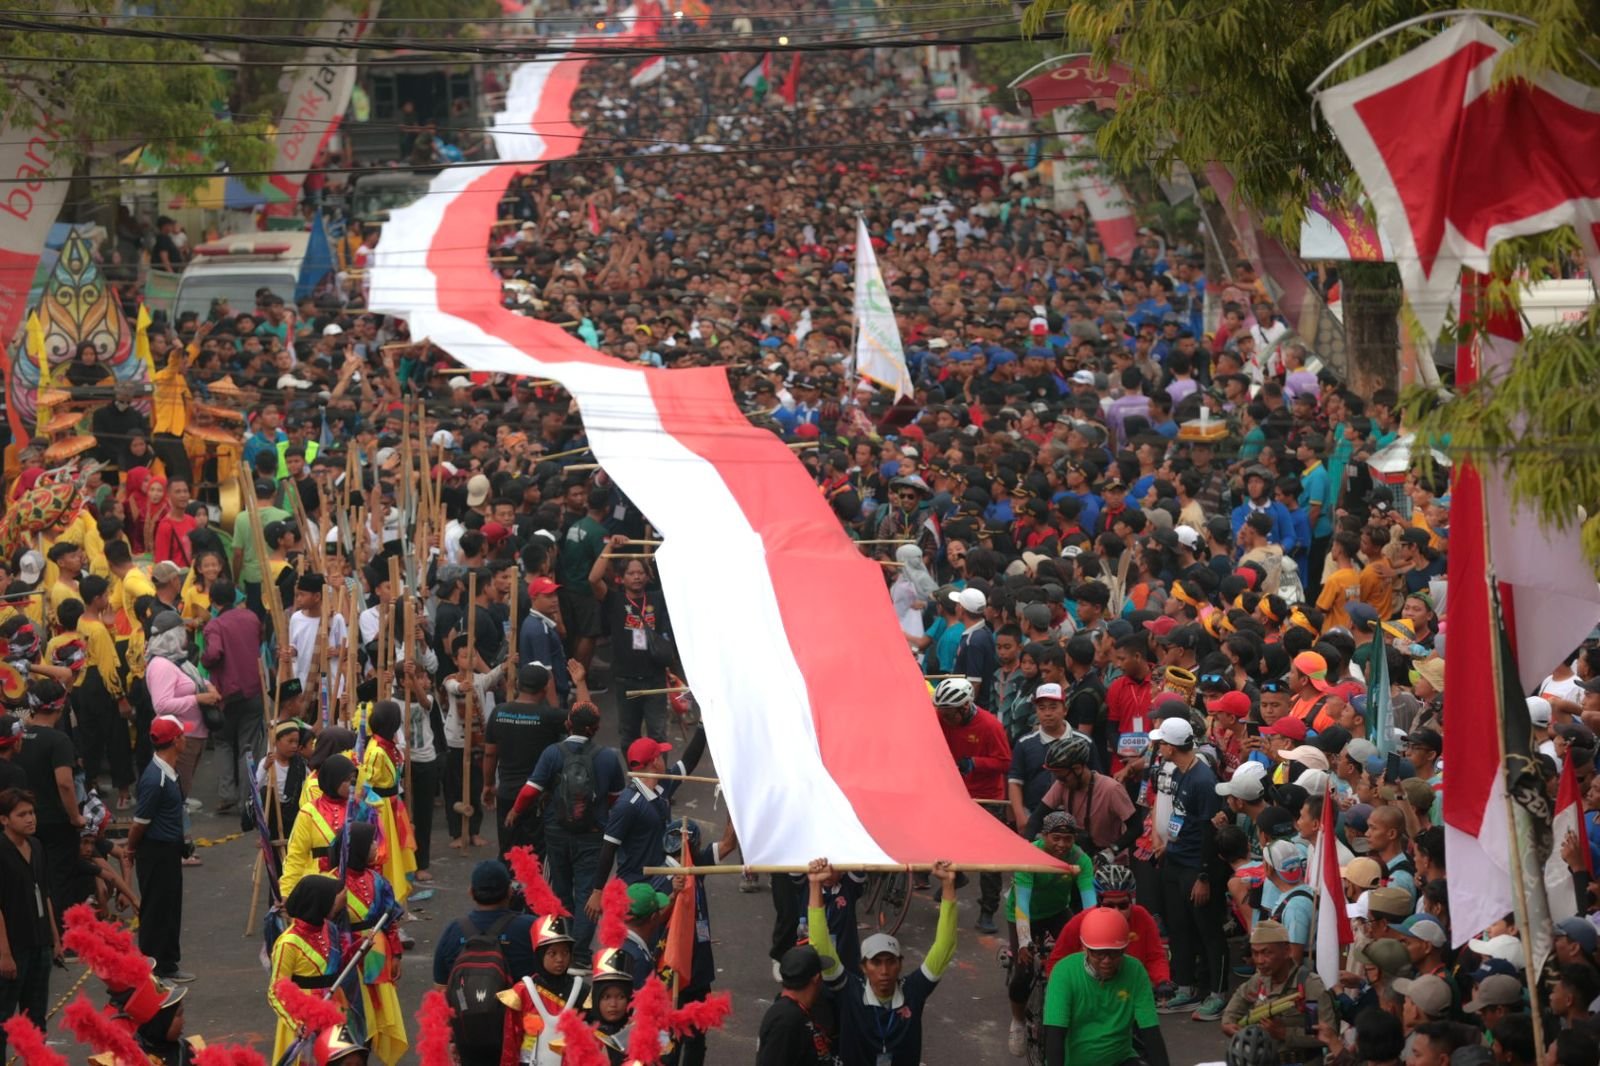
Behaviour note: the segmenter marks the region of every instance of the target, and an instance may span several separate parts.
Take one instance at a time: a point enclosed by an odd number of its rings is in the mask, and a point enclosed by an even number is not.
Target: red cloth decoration
[[[318,1033],[327,1028],[343,1025],[346,1020],[345,1009],[333,1000],[309,993],[289,979],[285,978],[278,981],[274,988],[276,995],[288,1014],[308,1033]]]
[[[419,1031],[417,1050],[421,1066],[452,1066],[451,1047],[452,1035],[450,1026],[451,1010],[443,993],[433,989],[424,996],[418,1017]]]
[[[689,1003],[671,1012],[667,1019],[667,1028],[675,1037],[683,1037],[721,1027],[732,1013],[731,995],[725,992],[712,995],[703,1000]]]
[[[509,851],[506,856],[517,882],[522,884],[526,904],[531,912],[542,917],[552,916],[569,917],[570,913],[542,876],[542,868],[538,858],[530,846],[522,846]]]
[[[110,1053],[119,1066],[147,1066],[148,1058],[138,1044],[131,1027],[116,1018],[109,1008],[106,1013],[98,1012],[85,994],[81,993],[63,1010],[63,1026],[81,1042],[87,1044],[99,1053]]]
[[[625,917],[629,908],[627,884],[619,878],[614,878],[605,885],[602,900],[602,914],[598,928],[599,943],[604,948],[619,948],[626,939],[627,931]]]
[[[47,1046],[45,1034],[25,1015],[19,1013],[5,1020],[0,1026],[4,1030],[10,1050],[23,1066],[69,1066],[69,1060]]]

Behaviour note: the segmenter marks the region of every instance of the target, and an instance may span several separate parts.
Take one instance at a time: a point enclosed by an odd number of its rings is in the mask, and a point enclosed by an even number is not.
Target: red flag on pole
[[[1315,949],[1315,969],[1327,988],[1337,987],[1343,962],[1343,948],[1353,943],[1354,938],[1346,907],[1342,873],[1339,866],[1336,839],[1337,806],[1329,793],[1323,796],[1321,827],[1317,840],[1318,857],[1317,882],[1319,892]]]
[[[587,222],[590,232],[595,236],[599,236],[603,230],[603,226],[597,209],[592,201],[587,204]]]
[[[790,68],[779,88],[779,92],[788,107],[792,108],[796,106],[799,77],[801,67],[802,53],[793,54]]]
[[[667,926],[665,941],[660,960],[661,969],[671,971],[674,999],[679,990],[687,986],[691,976],[697,923],[697,876],[684,875],[685,887],[675,898]],[[680,859],[683,867],[692,868],[695,862],[687,829],[681,834]]]

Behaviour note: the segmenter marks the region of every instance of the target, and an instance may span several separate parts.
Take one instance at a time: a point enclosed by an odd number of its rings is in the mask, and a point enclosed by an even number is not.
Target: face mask
[[[129,403],[122,401],[115,401],[114,405],[117,410],[121,411],[125,411],[129,409],[131,405]]]

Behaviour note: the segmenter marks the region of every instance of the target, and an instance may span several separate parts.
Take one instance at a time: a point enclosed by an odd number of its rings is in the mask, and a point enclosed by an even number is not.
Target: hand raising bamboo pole
[[[472,835],[469,820],[473,814],[471,780],[473,723],[477,694],[475,674],[476,670],[476,612],[477,572],[475,568],[468,572],[467,631],[467,666],[465,686],[461,694],[460,709],[463,737],[462,770],[462,799],[453,806],[461,818],[462,848],[471,847]]]

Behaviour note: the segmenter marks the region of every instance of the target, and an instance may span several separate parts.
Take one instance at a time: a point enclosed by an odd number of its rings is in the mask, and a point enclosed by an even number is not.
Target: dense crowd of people
[[[1379,477],[1366,460],[1401,437],[1395,394],[1357,395],[1298,342],[1247,261],[1214,278],[1183,235],[1146,232],[1127,261],[1108,256],[1082,206],[1063,207],[1017,140],[987,138],[941,104],[942,75],[905,50],[805,53],[795,109],[748,78],[750,56],[675,56],[650,88],[627,92],[623,62],[591,63],[573,105],[585,152],[517,181],[488,248],[509,302],[621,360],[659,367],[721,365],[749,418],[792,443],[842,525],[874,558],[967,791],[1061,871],[967,876],[941,861],[902,888],[939,893],[937,937],[918,963],[892,934],[861,934],[864,877],[818,858],[804,875],[771,874],[772,935],[719,927],[719,938],[766,949],[779,990],[760,1025],[759,1065],[913,1066],[924,1059],[923,1012],[958,948],[958,901],[967,890],[972,928],[1005,942],[1009,1053],[1055,1064],[1171,1062],[1162,1015],[1220,1027],[1229,1062],[1600,1064],[1600,941],[1590,889],[1600,822],[1557,844],[1574,878],[1550,960],[1527,959],[1513,914],[1480,931],[1452,928],[1442,821],[1448,470]],[[123,390],[92,419],[100,440],[71,505],[0,566],[0,635],[8,668],[0,741],[0,1012],[43,1022],[63,929],[134,915],[155,998],[119,964],[87,957],[147,1052],[182,1055],[183,867],[194,862],[195,770],[208,749],[218,764],[214,810],[260,832],[275,904],[268,930],[275,1058],[398,1062],[412,1042],[396,988],[408,904],[429,898],[436,806],[453,849],[496,847],[470,874],[471,909],[440,932],[431,965],[460,1065],[559,1062],[583,1041],[617,1064],[637,1056],[634,1026],[662,1027],[655,976],[668,970],[685,1020],[657,1054],[694,1066],[718,1011],[709,912],[720,883],[660,871],[737,856],[736,831],[674,813],[673,796],[706,752],[652,566],[649,520],[588,457],[579,412],[555,383],[463,372],[393,319],[365,312],[355,273],[346,299],[289,306],[279,294],[152,328],[152,410]],[[1595,811],[1600,648],[1544,649],[1553,671],[1526,707],[1550,796],[1568,768]],[[856,213],[864,214],[899,319],[915,394],[900,401],[849,371]],[[1336,849],[1355,938],[1332,988],[1317,979],[1314,854]],[[53,480],[38,446],[21,450],[6,489],[14,507]],[[217,439],[218,407],[249,412],[237,440]],[[425,480],[437,486],[442,528],[427,528]],[[780,25],[748,4],[755,33]],[[617,748],[596,739],[614,714]]]

